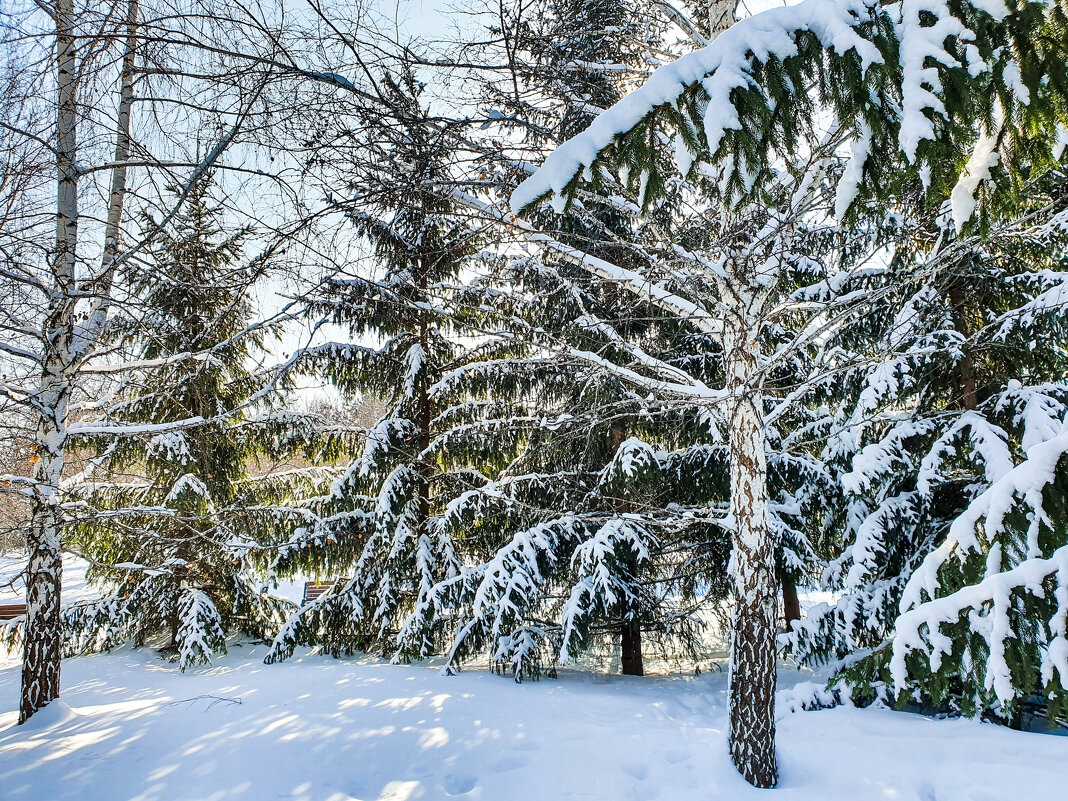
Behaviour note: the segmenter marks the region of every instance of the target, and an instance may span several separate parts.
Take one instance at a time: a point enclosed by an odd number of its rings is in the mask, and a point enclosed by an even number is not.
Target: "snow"
[[[968,440],[976,455],[983,463],[986,480],[990,483],[997,482],[1012,470],[1014,465],[1008,444],[1008,436],[1004,430],[988,421],[978,412],[968,411],[959,416],[935,442],[921,461],[917,477],[917,488],[922,495],[929,495],[933,484],[944,480],[942,473],[944,459],[956,453],[956,442],[961,438],[964,431],[969,431]]]
[[[990,133],[983,131],[977,140],[969,160],[951,193],[950,202],[955,229],[959,233],[974,213],[977,205],[975,194],[981,184],[990,177],[990,170],[998,164],[1000,157],[997,147],[996,132]],[[999,108],[995,119],[996,127],[1001,127],[1002,115]]]
[[[872,133],[870,126],[866,122],[860,121],[858,136],[850,145],[850,156],[842,176],[836,188],[834,215],[836,219],[842,220],[855,199],[863,178],[863,170],[871,151]]]
[[[301,575],[293,577],[275,579],[276,584],[269,585],[268,588],[272,595],[286,599],[299,606],[303,598],[305,582],[311,580],[317,580],[313,577],[308,577]]]
[[[658,462],[656,455],[651,446],[639,438],[631,437],[621,443],[608,466],[602,472],[602,480],[611,478],[618,475],[626,479],[634,479],[638,477],[644,472],[657,468]]]
[[[1068,429],[1053,438],[1030,447],[1026,460],[996,479],[952,524],[945,542],[927,556],[906,584],[900,606],[902,614],[897,618],[890,669],[896,688],[903,689],[908,681],[907,655],[914,650],[927,654],[932,670],[938,670],[944,654],[950,653],[955,643],[941,631],[941,625],[956,623],[963,613],[991,606],[981,619],[970,615],[969,625],[986,639],[989,649],[984,680],[1000,701],[1006,702],[1017,696],[1005,652],[1007,640],[1014,637],[1009,616],[1012,593],[1022,591],[1045,597],[1044,581],[1053,576],[1058,607],[1049,625],[1050,639],[1042,654],[1042,676],[1050,676],[1056,667],[1063,687],[1068,671],[1068,545],[1056,549],[1048,559],[1038,557],[1038,526],[1052,525],[1043,506],[1043,491],[1054,480],[1056,467],[1068,449]],[[996,572],[1002,553],[991,548],[986,577],[977,584],[967,585],[943,597],[937,597],[940,567],[954,557],[961,559],[981,546],[975,533],[980,521],[987,541],[995,542],[1005,525],[1007,515],[1015,508],[1024,507],[1028,520],[1027,549],[1022,562],[1002,572]]]
[[[687,144],[685,139],[681,134],[677,134],[674,139],[673,146],[673,152],[675,163],[680,175],[684,177],[688,176],[690,169],[696,160],[696,155],[692,152]]]
[[[901,602],[902,613],[921,604],[923,591],[933,598],[939,585],[938,570],[954,553],[961,559],[979,547],[975,527],[982,519],[985,537],[992,541],[1001,533],[1006,517],[1015,506],[1018,499],[1023,499],[1031,508],[1031,524],[1035,525],[1040,518],[1036,514],[1042,510],[1042,490],[1054,480],[1056,467],[1062,455],[1068,452],[1068,428],[1057,436],[1030,448],[1027,459],[1000,478],[974,500],[952,524],[946,541],[927,556],[909,580]]]
[[[149,442],[148,453],[159,458],[184,464],[191,460],[188,444],[183,432],[169,432],[155,435]]]
[[[946,39],[959,37],[966,32],[961,22],[950,14],[947,3],[936,0],[903,0],[900,9],[899,29],[902,73],[902,118],[899,139],[903,151],[910,162],[915,161],[917,147],[922,139],[935,139],[935,125],[925,111],[932,108],[938,116],[944,112],[944,105],[939,97],[941,90],[938,65],[949,67],[958,66],[958,62],[944,45]],[[924,20],[925,15],[935,15],[934,24]]]
[[[101,592],[87,585],[85,575],[89,565],[86,561],[71,554],[65,554],[63,558],[62,597],[64,604],[85,600],[94,600],[101,597]],[[27,557],[23,554],[14,552],[0,556],[0,603],[16,603],[25,601],[25,587],[23,573],[27,566]]]
[[[64,604],[101,599],[104,594],[100,588],[88,586],[85,575],[89,565],[84,559],[68,553],[63,556],[62,599]],[[0,555],[0,603],[21,602],[25,600],[25,590],[22,574],[26,567],[26,556],[16,553],[10,553],[6,555]],[[271,586],[269,590],[271,594],[299,604],[302,598],[305,581],[316,579],[311,576],[298,575],[293,577],[277,580],[277,587]],[[142,567],[133,563],[119,563],[114,566],[136,568]]]
[[[416,343],[409,348],[405,357],[405,372],[403,380],[404,392],[405,397],[414,397],[416,393],[416,386],[420,375],[424,370],[427,359],[426,351],[422,344]]]
[[[769,794],[746,785],[728,761],[726,741],[726,673],[711,670],[699,676],[624,677],[562,672],[560,679],[522,684],[478,670],[443,678],[433,665],[400,666],[366,658],[337,660],[300,651],[291,661],[266,668],[261,662],[264,647],[234,647],[212,667],[181,673],[145,648],[66,661],[63,700],[43,710],[24,727],[14,726],[19,669],[13,659],[0,662],[0,737],[0,793],[5,801],[272,801],[399,801],[459,799],[539,801],[546,798],[663,801],[767,799]],[[780,789],[775,794],[791,801],[996,801],[1061,797],[1068,738],[1018,732],[969,721],[941,721],[889,710],[841,708],[785,714],[779,720]],[[785,669],[779,685],[785,689],[814,677]],[[799,706],[791,695],[780,693],[780,708]],[[800,685],[796,697],[816,689]]]
[[[632,294],[649,302],[654,301],[667,311],[682,317],[706,333],[719,334],[722,328],[721,321],[696,304],[665,289],[660,282],[654,283],[637,271],[621,267],[565,245],[544,234],[536,233],[527,237],[529,241],[543,245],[570,259],[608,281],[617,283]]]
[[[195,474],[187,473],[179,477],[175,482],[164,500],[164,503],[173,503],[178,501],[183,493],[188,492],[193,495],[201,497],[207,501],[209,510],[213,510],[213,506],[211,503],[211,493],[205,484]]]
[[[1053,438],[1060,432],[1066,412],[1065,406],[1057,397],[1064,391],[1060,385],[1053,384],[1025,387],[1017,380],[1011,380],[998,403],[999,411],[1002,405],[1010,404],[1022,408],[1015,417],[1015,422],[1023,425],[1023,434],[1021,440],[1021,448],[1025,453],[1032,447]]]
[[[1054,161],[1059,161],[1066,147],[1068,147],[1068,128],[1064,124],[1058,123],[1055,132],[1055,143],[1051,154]]]
[[[906,612],[897,619],[898,631],[894,639],[891,669],[896,689],[908,687],[906,657],[911,650],[923,650],[928,652],[932,670],[938,670],[942,655],[951,652],[953,642],[940,631],[940,626],[957,622],[963,610],[980,610],[987,604],[993,605],[983,632],[988,641],[989,653],[986,666],[985,685],[993,689],[999,701],[1006,703],[1016,698],[1017,692],[1013,685],[1011,669],[1006,658],[1006,641],[1014,637],[1008,615],[1011,593],[1022,587],[1037,595],[1044,595],[1043,582],[1052,575],[1057,575],[1058,610],[1050,624],[1052,637],[1042,656],[1042,676],[1049,682],[1055,667],[1064,687],[1068,673],[1068,639],[1064,628],[1068,612],[1068,545],[1054,551],[1050,559],[1030,558],[1010,570],[989,575],[978,584],[966,586],[950,595],[932,600]],[[923,644],[923,633],[930,642],[930,650]]]
[[[517,214],[550,193],[559,204],[573,178],[591,166],[603,150],[612,144],[616,136],[628,132],[656,107],[675,103],[686,88],[701,83],[709,97],[704,117],[704,133],[709,150],[714,154],[727,130],[740,128],[737,111],[731,101],[731,91],[751,84],[750,65],[753,61],[766,62],[773,57],[784,59],[797,54],[794,31],[812,31],[824,45],[843,53],[854,49],[860,57],[862,70],[882,60],[878,49],[855,30],[859,20],[870,18],[871,0],[805,0],[795,6],[768,9],[733,25],[710,44],[656,70],[646,83],[597,117],[585,131],[557,148],[545,161],[542,167],[517,188],[510,199],[513,212]]]
[[[215,642],[226,640],[222,619],[209,596],[201,590],[193,588],[184,588],[179,604],[179,664],[183,669],[200,661],[210,662],[212,653],[215,649]]]
[[[545,197],[561,213],[576,176],[588,175],[593,164],[621,136],[631,132],[659,107],[678,104],[687,89],[700,85],[707,97],[702,114],[703,131],[709,154],[715,155],[727,131],[741,129],[742,124],[731,93],[754,84],[753,65],[798,55],[797,33],[811,32],[825,48],[841,55],[853,50],[860,58],[862,72],[884,59],[863,28],[875,15],[886,14],[899,42],[901,99],[898,147],[911,164],[917,162],[920,143],[935,139],[939,122],[946,117],[942,75],[949,70],[966,69],[974,76],[989,68],[973,44],[978,34],[963,22],[975,8],[1000,21],[1009,11],[1001,0],[973,0],[966,12],[956,12],[946,0],[906,0],[881,6],[871,0],[805,0],[795,5],[767,9],[735,24],[707,45],[657,69],[646,82],[596,118],[586,130],[558,147],[513,193],[510,206],[516,215]],[[958,231],[975,211],[975,192],[997,160],[994,137],[983,135],[953,195],[953,215]],[[870,135],[861,129],[853,146],[853,154],[836,199],[836,216],[841,218],[854,198],[870,145]],[[1004,77],[1022,104],[1030,102],[1017,65],[1009,62]],[[676,141],[675,160],[684,176],[692,165],[693,155]],[[924,164],[925,182],[929,179],[929,165]],[[963,64],[957,54],[959,48],[964,50]],[[744,175],[746,165],[734,165]]]
[[[559,660],[565,664],[571,659],[569,648],[578,635],[577,623],[597,606],[607,611],[619,602],[621,596],[631,603],[635,600],[635,587],[623,578],[619,577],[613,569],[613,563],[630,554],[637,566],[649,561],[649,548],[656,541],[639,522],[617,517],[608,521],[575,549],[571,561],[579,576],[562,611],[563,634]]]

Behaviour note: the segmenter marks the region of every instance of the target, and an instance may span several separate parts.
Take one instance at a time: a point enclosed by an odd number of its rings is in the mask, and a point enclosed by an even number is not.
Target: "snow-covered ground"
[[[843,708],[783,716],[779,731],[781,786],[771,794],[750,788],[736,775],[726,755],[724,674],[635,678],[563,672],[560,678],[517,686],[508,679],[477,670],[446,678],[432,665],[395,666],[371,659],[337,660],[307,653],[274,667],[261,664],[264,647],[245,645],[210,667],[183,675],[147,648],[65,661],[63,699],[40,713],[25,727],[14,726],[15,712],[0,713],[0,798],[4,801],[242,801],[400,801],[453,798],[510,801],[557,799],[743,801],[748,798],[832,801],[997,801],[1063,798],[1068,738],[1016,732],[967,721],[937,721],[906,713]],[[17,662],[8,657],[0,663],[0,710],[15,709],[18,688]],[[783,685],[808,677],[786,671]]]
[[[24,571],[26,567],[26,555],[17,553],[0,555],[0,603],[21,602],[25,600]],[[87,585],[85,575],[89,563],[70,554],[65,554],[63,559],[62,594],[64,603],[99,597],[99,591],[95,590]],[[0,801],[5,798],[0,792]]]
[[[269,801],[406,801],[461,798],[486,801],[564,799],[707,801],[770,797],[741,781],[726,756],[725,675],[721,672],[634,678],[564,670],[559,679],[519,685],[481,669],[443,678],[435,665],[394,666],[372,658],[337,660],[304,651],[283,665],[263,666],[264,646],[237,645],[213,666],[182,674],[148,648],[66,660],[63,698],[24,727],[15,727],[19,674],[17,657],[0,655],[0,801]],[[781,782],[775,797],[797,801],[1000,801],[1063,798],[1063,765],[1068,764],[1068,738],[1016,732],[965,721],[940,721],[884,710],[839,709],[781,715],[779,743]],[[93,597],[84,580],[85,563],[68,556],[64,568],[64,601]],[[9,582],[22,568],[22,559],[0,557],[0,598],[21,598],[22,588]],[[785,689],[812,675],[784,668],[779,682]],[[276,591],[299,601],[303,581],[293,580]],[[592,668],[619,668],[615,660],[589,658],[580,663]],[[654,670],[678,670],[682,666],[650,661]],[[722,644],[710,642],[710,653],[722,658]],[[824,598],[805,597],[805,607]]]
[[[62,594],[63,602],[68,603],[98,598],[102,595],[102,589],[88,585],[86,578],[86,571],[89,566],[85,560],[68,553],[63,558]],[[25,554],[14,552],[0,555],[0,603],[9,602],[20,602],[25,600],[24,572],[27,560]],[[272,590],[274,594],[297,603],[302,600],[305,577],[300,576],[279,581],[277,587]]]

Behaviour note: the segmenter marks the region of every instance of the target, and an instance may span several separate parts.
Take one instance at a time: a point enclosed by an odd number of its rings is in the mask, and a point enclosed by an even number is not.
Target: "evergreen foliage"
[[[844,548],[827,566],[822,579],[838,598],[835,604],[813,609],[791,645],[802,659],[839,659],[857,696],[893,701],[898,690],[910,689],[919,703],[1008,720],[1016,713],[1014,702],[1049,682],[1030,623],[1004,621],[1031,662],[1014,666],[1014,693],[995,696],[984,683],[989,659],[968,642],[982,632],[987,611],[949,634],[958,663],[913,661],[906,681],[901,671],[891,685],[886,666],[902,635],[901,625],[924,608],[917,587],[931,600],[981,583],[986,577],[1012,572],[1023,560],[1051,555],[1058,546],[1055,500],[1020,495],[1019,502],[1030,505],[1035,526],[1046,520],[1045,504],[1053,504],[1044,537],[1009,518],[961,547],[954,532],[972,517],[975,504],[1031,460],[1031,452],[1059,436],[1066,410],[1063,299],[1065,250],[1063,174],[1056,169],[1037,178],[1028,188],[1024,207],[984,215],[982,233],[930,248],[905,243],[935,242],[935,233],[947,227],[947,209],[929,218],[926,235],[913,228],[901,240],[886,285],[893,288],[862,334],[882,357],[846,381],[841,393],[853,402],[843,434],[830,444],[848,500],[841,534]],[[1063,690],[1046,685],[1044,694],[1057,712]],[[936,582],[927,559],[947,563]],[[960,560],[932,555],[957,553]]]
[[[1063,0],[807,0],[732,24],[734,3],[686,1],[693,18],[663,0],[538,0],[470,9],[493,19],[481,38],[452,52],[466,95],[431,97],[444,62],[385,44],[370,58],[336,28],[311,42],[358,52],[361,88],[338,73],[296,70],[319,91],[349,93],[317,120],[287,120],[279,129],[303,128],[301,203],[325,183],[325,211],[291,223],[315,259],[317,223],[343,216],[361,257],[330,271],[279,316],[306,326],[311,341],[270,372],[259,365],[282,324],[255,323],[253,292],[269,260],[244,256],[253,232],[227,229],[210,175],[198,175],[163,221],[143,220],[146,248],[120,249],[122,202],[108,220],[102,275],[74,283],[42,356],[11,343],[6,354],[43,369],[36,459],[49,465],[4,481],[35,504],[37,607],[57,612],[61,545],[86,558],[103,598],[64,609],[69,653],[152,642],[185,667],[210,661],[234,633],[273,638],[268,663],[315,645],[336,656],[367,650],[401,661],[443,655],[447,672],[481,656],[519,682],[618,647],[623,673],[643,673],[643,655],[697,660],[709,618],[732,616],[730,754],[749,782],[774,785],[776,644],[803,664],[830,664],[829,694],[1020,724],[1025,711],[1068,723],[1068,335],[1063,312],[1068,299],[1068,7]],[[281,405],[297,375],[323,382],[348,405],[367,401],[381,408],[375,423]],[[100,290],[117,263],[122,306],[91,306],[92,366],[76,305]],[[297,608],[267,592],[282,578],[329,580],[331,590]],[[778,634],[777,590],[795,608],[799,586],[830,596]],[[64,150],[66,220],[77,220],[73,137]],[[137,59],[130,48],[122,74],[127,126]],[[63,70],[65,115],[77,118],[72,72]],[[35,328],[9,326],[37,347]],[[7,397],[33,404],[16,382]],[[41,654],[59,640],[38,635]]]
[[[84,444],[107,469],[103,480],[88,480],[74,488],[91,510],[75,527],[70,548],[90,561],[88,579],[107,591],[102,599],[65,608],[68,650],[78,652],[115,647],[131,639],[141,645],[165,634],[165,650],[173,653],[183,669],[224,652],[227,633],[236,630],[261,638],[281,624],[288,603],[265,593],[256,577],[257,552],[264,536],[244,513],[243,483],[265,448],[265,431],[253,422],[254,402],[262,387],[253,367],[269,329],[249,327],[253,310],[250,288],[264,268],[263,260],[242,258],[249,230],[226,231],[221,222],[223,207],[213,199],[210,174],[193,184],[182,210],[159,231],[148,265],[128,267],[133,294],[140,298],[140,312],[133,325],[120,327],[114,336],[151,367],[124,377],[106,418],[85,425]]]
[[[454,514],[482,532],[475,562],[465,573],[435,589],[430,610],[461,609],[450,665],[483,650],[518,680],[551,664],[619,643],[624,673],[642,673],[642,632],[655,637],[658,654],[676,656],[681,648],[692,658],[703,609],[724,595],[727,549],[723,529],[709,521],[705,503],[722,497],[722,462],[712,471],[701,469],[720,456],[699,411],[650,402],[627,382],[595,363],[602,355],[627,351],[636,340],[659,360],[685,360],[696,341],[691,331],[568,256],[577,252],[637,268],[649,260],[642,250],[651,237],[636,207],[607,190],[589,195],[563,219],[544,215],[538,221],[565,253],[533,247],[501,259],[492,273],[474,282],[470,292],[487,329],[505,332],[517,345],[510,357],[468,368],[449,385],[485,395],[486,404],[455,407],[462,425],[505,426],[520,438],[503,474],[453,503]],[[516,69],[513,87],[488,80],[483,97],[495,130],[511,131],[522,139],[506,148],[491,134],[483,143],[485,172],[508,187],[519,158],[536,163],[565,138],[584,129],[601,109],[619,99],[628,79],[647,72],[664,28],[635,5],[617,0],[582,3],[565,1],[541,3],[510,23]]]
[[[825,329],[810,349],[793,350],[783,378],[816,387],[814,396],[793,392],[787,421],[779,410],[766,410],[789,442],[805,442],[818,468],[802,479],[802,493],[828,501],[841,491],[842,510],[809,517],[829,559],[821,580],[840,600],[813,613],[787,640],[803,658],[837,657],[850,678],[880,696],[891,669],[894,688],[971,713],[1012,716],[1017,700],[1041,687],[1057,712],[1063,606],[1057,601],[1037,611],[1036,598],[1057,598],[1059,539],[1038,495],[1056,480],[1047,464],[1040,487],[1016,499],[1032,509],[1025,547],[1018,522],[989,519],[990,539],[956,531],[986,516],[968,511],[1009,475],[1016,475],[1063,421],[1064,350],[1057,310],[1062,297],[1062,175],[1048,170],[1063,154],[1065,135],[1065,10],[1060,3],[846,3],[812,0],[740,23],[703,49],[664,68],[560,149],[511,198],[517,213],[548,197],[559,213],[584,202],[583,192],[606,187],[614,169],[652,215],[680,184],[668,174],[676,171],[724,214],[743,220],[744,242],[783,206],[774,198],[786,165],[816,145],[821,115],[830,119],[827,146],[850,148],[843,169],[826,173],[835,201],[821,213],[851,227],[827,230],[841,239],[843,274],[779,297],[828,303],[808,321]],[[751,287],[728,295],[727,316],[770,298],[762,265]],[[814,241],[793,240],[786,262],[825,264]],[[744,245],[719,262],[730,280]],[[770,338],[790,333],[767,320],[757,323]],[[806,359],[831,370],[832,379],[815,379]],[[668,134],[675,138],[675,160],[663,156]],[[780,255],[776,284],[789,274]],[[845,323],[827,328],[830,313]],[[784,360],[781,344],[772,363]]]
[[[326,573],[335,583],[332,591],[298,609],[275,639],[268,662],[286,658],[297,644],[321,644],[336,655],[363,649],[396,653],[396,634],[421,594],[444,576],[457,572],[459,562],[449,531],[441,526],[440,513],[450,494],[470,482],[463,469],[467,453],[455,436],[448,451],[438,447],[445,419],[433,390],[446,371],[464,363],[467,354],[454,335],[456,325],[445,303],[459,274],[478,254],[478,231],[455,212],[449,189],[448,132],[420,101],[422,86],[408,68],[381,81],[391,114],[383,117],[375,109],[363,123],[363,142],[370,157],[352,164],[351,186],[361,194],[361,205],[350,213],[353,224],[373,249],[378,276],[338,275],[327,280],[310,300],[310,308],[325,321],[346,327],[351,341],[318,345],[301,354],[302,363],[327,379],[344,394],[368,393],[386,401],[386,412],[365,436],[364,452],[332,480],[325,498],[308,508],[311,525],[300,525],[280,550],[273,569],[279,573],[305,572]],[[415,643],[403,642],[399,657],[429,654],[445,621],[431,621]],[[354,343],[378,339],[377,347]]]

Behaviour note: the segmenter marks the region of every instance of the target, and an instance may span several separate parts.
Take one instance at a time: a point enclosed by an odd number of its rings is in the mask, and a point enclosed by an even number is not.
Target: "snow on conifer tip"
[[[715,153],[726,130],[739,127],[738,113],[730,97],[732,90],[751,84],[749,69],[752,59],[763,63],[772,57],[782,59],[798,54],[794,31],[811,31],[824,45],[842,53],[855,49],[861,60],[862,70],[883,60],[878,49],[854,30],[861,19],[871,18],[872,0],[805,0],[794,6],[770,9],[738,22],[706,46],[658,69],[642,86],[599,115],[587,129],[555,150],[536,173],[524,181],[511,195],[511,208],[517,214],[547,195],[562,196],[575,177],[593,165],[603,150],[660,106],[674,104],[687,88],[700,83],[710,96],[703,119],[707,147]]]

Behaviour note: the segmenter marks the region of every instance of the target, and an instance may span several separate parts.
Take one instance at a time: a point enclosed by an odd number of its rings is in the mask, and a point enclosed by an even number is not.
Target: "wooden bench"
[[[20,602],[12,602],[10,603],[0,603],[0,621],[9,620],[27,614],[27,604]]]
[[[303,598],[301,604],[303,606],[312,601],[317,599],[331,589],[334,585],[335,581],[306,581],[304,587]]]

